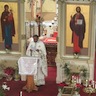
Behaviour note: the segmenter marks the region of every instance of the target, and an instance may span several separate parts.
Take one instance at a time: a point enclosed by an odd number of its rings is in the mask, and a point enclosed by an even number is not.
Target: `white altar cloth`
[[[37,73],[37,66],[39,58],[35,57],[29,57],[25,56],[27,57],[20,57],[18,61],[19,73],[21,75],[36,75]]]

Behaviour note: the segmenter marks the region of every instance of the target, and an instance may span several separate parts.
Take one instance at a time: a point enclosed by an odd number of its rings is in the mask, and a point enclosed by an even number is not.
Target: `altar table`
[[[42,41],[46,44],[57,44],[56,37],[50,37],[45,39]]]
[[[46,39],[42,40],[44,43],[46,47],[47,55],[47,62],[48,66],[56,66],[55,57],[56,59],[57,51],[57,44],[56,37],[50,37],[48,38],[44,38]]]
[[[21,75],[27,75],[27,79],[26,77],[27,81],[26,85],[23,87],[23,90],[25,90],[29,92],[33,91],[34,90],[38,91],[37,90],[39,89],[35,86],[34,79],[34,75],[38,74],[37,73],[37,68],[39,64],[40,63],[38,63],[40,58],[36,57],[32,57],[26,56],[24,57],[20,57],[18,61],[19,73]]]

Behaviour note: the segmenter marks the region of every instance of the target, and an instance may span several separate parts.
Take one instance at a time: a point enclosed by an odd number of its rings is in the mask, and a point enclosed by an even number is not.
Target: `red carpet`
[[[24,96],[57,96],[58,90],[56,82],[56,67],[48,67],[48,77],[46,79],[46,85],[45,86],[41,86],[39,87],[39,91],[38,92],[34,91],[35,92],[27,93],[26,91],[22,91],[23,95]],[[11,80],[13,81],[7,81],[4,79],[2,80],[0,80],[0,84],[1,86],[2,82],[7,82],[7,84],[10,88],[10,91],[5,90],[7,91],[5,91],[6,95],[7,96],[20,96],[20,91],[21,91],[23,86],[24,86],[26,82],[24,81],[17,81]]]
[[[39,91],[38,92],[34,91],[30,93],[25,92],[27,91],[22,91],[23,95],[24,96],[57,96],[58,92],[58,88],[56,82],[56,67],[48,67],[48,77],[46,79],[46,85],[45,86],[41,86],[39,87]],[[5,79],[1,79],[3,80],[0,80],[0,86],[3,82],[7,82],[7,84],[10,88],[10,91],[5,90],[7,91],[5,91],[6,95],[7,96],[20,96],[20,92],[22,89],[22,87],[27,83],[24,81],[17,81],[11,80],[13,81],[6,81]],[[80,91],[80,95],[83,96],[88,96],[90,95],[83,92],[83,86]],[[96,96],[96,94],[91,94],[91,96]]]
[[[80,91],[80,95],[83,96],[96,96],[96,94],[92,94],[90,95],[87,93],[83,92],[83,88],[85,87],[82,87]]]
[[[94,63],[95,61],[94,68],[94,81],[96,81],[96,58],[95,60]],[[95,53],[95,59],[96,57],[96,51]]]

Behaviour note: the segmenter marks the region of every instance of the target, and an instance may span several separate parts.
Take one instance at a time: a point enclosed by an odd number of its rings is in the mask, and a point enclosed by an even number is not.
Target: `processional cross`
[[[38,36],[42,35],[39,33],[41,33],[40,30],[41,32],[40,28],[42,24],[43,20],[43,18],[41,16],[37,15],[36,16],[36,20],[35,21],[37,22],[38,28]]]

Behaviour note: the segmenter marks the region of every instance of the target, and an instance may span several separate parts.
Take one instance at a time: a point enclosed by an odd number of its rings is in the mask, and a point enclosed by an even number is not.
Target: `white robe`
[[[37,75],[35,76],[36,78],[35,77],[36,81],[36,85],[45,85],[45,76],[47,76],[47,66],[46,53],[46,49],[44,43],[41,41],[36,42],[36,43],[33,41],[32,40],[29,44],[28,49],[27,47],[26,55],[29,56],[33,56],[33,57],[37,56],[38,58],[38,56],[42,59],[39,60],[39,64],[40,64],[37,70]],[[37,48],[39,51],[38,53],[36,50]],[[30,50],[31,48],[32,52]]]

